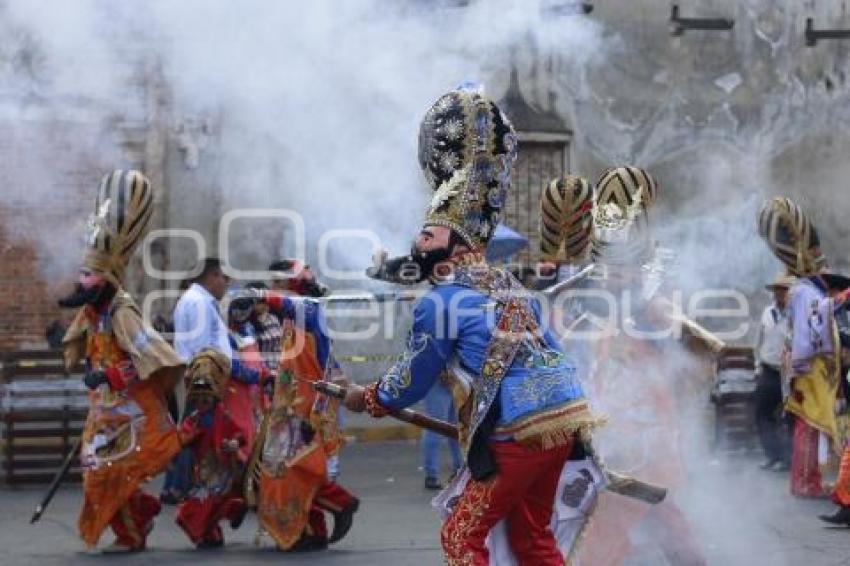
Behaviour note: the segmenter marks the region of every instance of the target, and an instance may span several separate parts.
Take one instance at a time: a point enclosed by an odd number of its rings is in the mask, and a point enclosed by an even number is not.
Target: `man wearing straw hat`
[[[794,285],[794,278],[786,275],[781,275],[765,288],[773,294],[774,301],[766,307],[762,315],[755,350],[757,362],[758,380],[755,393],[756,403],[755,417],[760,440],[767,460],[761,465],[761,469],[787,470],[790,464],[790,449],[788,436],[780,432],[781,424],[778,416],[782,413],[783,393],[781,372],[782,356],[788,336],[788,322],[786,310],[789,289]]]

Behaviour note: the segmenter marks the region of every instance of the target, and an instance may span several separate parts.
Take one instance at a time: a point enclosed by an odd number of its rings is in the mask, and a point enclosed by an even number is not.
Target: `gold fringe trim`
[[[553,425],[551,429],[543,431],[542,427],[535,427],[524,430],[514,436],[514,440],[523,446],[535,448],[543,450],[547,450],[566,445],[574,441],[576,435],[584,436],[585,433],[596,427],[598,423],[572,423],[568,426],[557,426]]]
[[[511,426],[497,429],[496,433],[512,435],[515,441],[526,446],[535,447],[545,450],[566,445],[572,441],[577,434],[581,439],[588,438],[593,429],[604,424],[606,419],[594,415],[590,412],[586,402],[576,402],[560,408],[533,415]]]
[[[511,435],[516,442],[524,445],[538,447],[545,450],[569,444],[578,432],[581,439],[589,438],[592,430],[606,422],[605,418],[593,415],[590,411],[587,402],[582,400],[524,418],[514,424],[504,427],[497,427],[495,433],[501,435]]]

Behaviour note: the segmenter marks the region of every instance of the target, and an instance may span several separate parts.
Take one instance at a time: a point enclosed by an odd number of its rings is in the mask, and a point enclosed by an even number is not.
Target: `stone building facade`
[[[594,2],[590,18],[598,24],[601,59],[581,62],[543,50],[533,42],[517,42],[511,60],[494,66],[485,80],[490,95],[500,100],[520,130],[520,154],[505,223],[529,237],[532,245],[518,258],[531,265],[538,255],[538,197],[545,182],[568,171],[595,180],[607,166],[629,163],[649,168],[660,180],[663,201],[659,206],[659,238],[681,245],[682,267],[699,280],[726,284],[738,278],[745,293],[753,293],[778,267],[755,239],[752,216],[763,197],[782,193],[798,199],[820,225],[827,252],[840,267],[849,257],[843,244],[850,231],[844,221],[850,205],[844,185],[849,172],[850,125],[845,44],[831,41],[807,48],[802,36],[807,16],[823,27],[850,27],[840,3],[784,3],[720,0],[679,2],[683,16],[725,16],[735,21],[733,31],[670,34],[668,1],[636,0],[627,3]],[[119,105],[92,97],[63,97],[52,92],[41,65],[38,40],[7,22],[0,24],[0,172],[5,184],[0,205],[0,350],[43,346],[45,325],[62,315],[52,301],[65,288],[80,246],[78,234],[98,177],[116,163],[143,169],[159,189],[154,227],[186,228],[200,233],[213,253],[218,243],[218,221],[239,199],[224,189],[226,174],[221,168],[222,135],[235,125],[214,108],[188,115],[175,106],[158,60],[130,44],[121,53],[127,95]],[[153,261],[159,268],[186,267],[194,253],[192,241],[174,237],[153,242]],[[245,264],[264,265],[276,252],[275,246],[260,245]],[[135,292],[177,288],[177,282],[144,278]],[[271,240],[287,237],[273,222],[267,228]],[[141,272],[140,257],[130,270]],[[167,310],[167,299],[153,310]]]

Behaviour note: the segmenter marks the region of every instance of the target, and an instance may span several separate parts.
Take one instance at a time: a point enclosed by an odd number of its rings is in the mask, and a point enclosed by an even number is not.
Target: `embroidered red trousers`
[[[837,504],[843,506],[850,506],[850,444],[843,449],[840,465],[839,472],[831,499]]]
[[[819,498],[825,496],[822,484],[822,480],[818,462],[818,445],[819,435],[818,430],[810,426],[800,418],[795,416],[790,476],[791,484],[791,492],[794,496]]]
[[[137,549],[145,547],[146,537],[152,526],[153,520],[159,513],[161,509],[161,505],[158,499],[140,489],[136,489],[125,504],[121,506],[110,521],[109,524],[116,536],[116,543],[125,546]]]
[[[309,526],[308,534],[324,538],[328,537],[327,527],[323,511],[334,513],[338,513],[352,505],[356,500],[352,494],[338,484],[327,481],[321,485],[313,501],[308,520]]]
[[[244,507],[244,501],[239,497],[210,495],[202,498],[190,497],[178,505],[175,521],[182,529],[194,544],[206,543],[223,542],[223,533],[218,523],[222,520],[232,520],[240,514]]]
[[[491,528],[502,519],[506,519],[509,544],[520,566],[562,566],[564,561],[549,525],[553,509],[555,494],[562,469],[572,450],[572,443],[545,450],[528,448],[514,442],[493,442],[490,446],[497,465],[496,475],[482,482],[470,480],[448,520],[444,523],[441,533],[441,542],[446,562],[450,565],[488,566],[490,560],[485,540]]]

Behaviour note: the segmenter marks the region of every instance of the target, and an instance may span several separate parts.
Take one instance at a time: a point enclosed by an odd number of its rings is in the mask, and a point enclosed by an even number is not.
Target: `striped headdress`
[[[654,203],[658,195],[658,185],[652,176],[644,170],[636,167],[628,166],[623,166],[607,170],[597,182],[597,201],[604,204],[615,203],[624,209],[633,205],[639,198],[645,210]]]
[[[547,260],[564,260],[568,262],[576,262],[582,260],[589,249],[592,224],[593,192],[587,180],[581,177],[568,175],[564,177],[553,179],[543,190],[540,207],[541,221],[540,231],[541,239],[541,251]]]
[[[639,265],[650,261],[654,252],[654,245],[651,236],[648,214],[648,210],[658,196],[658,185],[651,175],[643,169],[629,166],[612,168],[605,172],[597,183],[594,197],[593,230],[591,253],[594,261],[604,264],[626,264]]]
[[[826,266],[826,260],[820,249],[820,243],[817,231],[800,207],[788,198],[782,197],[775,197],[764,204],[758,216],[758,231],[776,257],[785,264],[791,274],[799,276],[817,273]]]
[[[141,172],[134,170],[115,170],[103,177],[96,196],[94,213],[89,217],[86,228],[87,250],[85,258],[86,266],[105,275],[115,286],[121,286],[125,267],[136,248],[147,232],[153,209],[153,196],[149,181]]]

